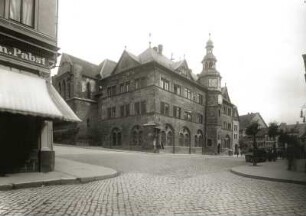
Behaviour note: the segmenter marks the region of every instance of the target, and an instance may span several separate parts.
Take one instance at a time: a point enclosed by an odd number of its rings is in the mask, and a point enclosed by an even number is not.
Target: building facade
[[[66,54],[63,55],[58,73],[53,79],[54,86],[64,98],[70,95],[66,100],[73,109],[83,121],[83,123],[76,123],[73,134],[67,124],[56,127],[54,135],[59,142],[71,142],[75,144],[84,144],[86,139],[88,144],[100,145],[111,148],[133,149],[138,150],[156,150],[177,153],[218,153],[227,152],[233,149],[234,121],[237,126],[237,108],[230,101],[226,87],[221,88],[221,75],[216,69],[216,58],[213,54],[213,44],[210,39],[206,45],[206,54],[202,62],[203,70],[198,76],[194,75],[188,65],[186,60],[174,61],[163,55],[163,46],[150,47],[137,56],[125,50],[117,63],[106,59],[99,65],[95,65],[91,68],[85,67],[89,63]],[[66,77],[70,76],[70,93],[62,93],[68,91]],[[87,105],[76,106],[74,101],[81,101]],[[70,65],[65,69],[65,65]]]
[[[0,120],[0,140],[1,144],[0,159],[0,174],[12,172],[52,171],[54,167],[54,160],[52,122],[56,119],[60,121],[79,121],[78,118],[60,96],[51,84],[50,71],[55,65],[58,54],[57,39],[57,0],[0,0]]]

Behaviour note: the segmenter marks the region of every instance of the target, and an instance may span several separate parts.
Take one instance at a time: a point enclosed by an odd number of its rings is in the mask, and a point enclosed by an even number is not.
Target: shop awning
[[[38,76],[26,72],[12,71],[8,69],[0,67],[0,111],[5,112],[42,117],[48,119],[55,119],[67,121],[71,121],[76,122],[81,121],[74,113],[71,109],[61,97],[54,88],[51,84],[44,79]]]

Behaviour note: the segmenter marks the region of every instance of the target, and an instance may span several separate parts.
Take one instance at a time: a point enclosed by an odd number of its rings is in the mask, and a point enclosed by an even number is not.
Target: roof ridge
[[[68,55],[66,56],[71,57],[81,61],[87,63],[91,64],[95,66],[99,66],[96,64],[88,61],[75,56],[67,53],[62,53],[62,55]]]

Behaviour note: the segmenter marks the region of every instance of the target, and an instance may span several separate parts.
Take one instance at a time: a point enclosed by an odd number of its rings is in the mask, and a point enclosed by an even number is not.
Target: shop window
[[[23,24],[33,27],[34,25],[34,0],[10,0],[9,11],[9,15],[10,19],[14,20]]]

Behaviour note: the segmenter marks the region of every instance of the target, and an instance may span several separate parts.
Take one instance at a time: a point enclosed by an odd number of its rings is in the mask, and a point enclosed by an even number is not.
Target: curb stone
[[[35,187],[39,187],[55,185],[64,185],[71,184],[86,183],[94,181],[103,180],[116,177],[120,175],[120,173],[116,171],[114,174],[107,175],[101,176],[88,177],[72,178],[65,178],[49,180],[37,181],[31,182],[27,182],[15,183],[4,185],[0,185],[0,191],[6,191],[14,189],[22,189]]]
[[[259,176],[247,174],[240,172],[237,171],[232,168],[230,171],[231,173],[241,176],[249,178],[257,179],[262,180],[272,181],[276,182],[291,183],[295,184],[306,185],[306,182],[304,181],[292,180],[286,179],[270,178],[272,177]]]

